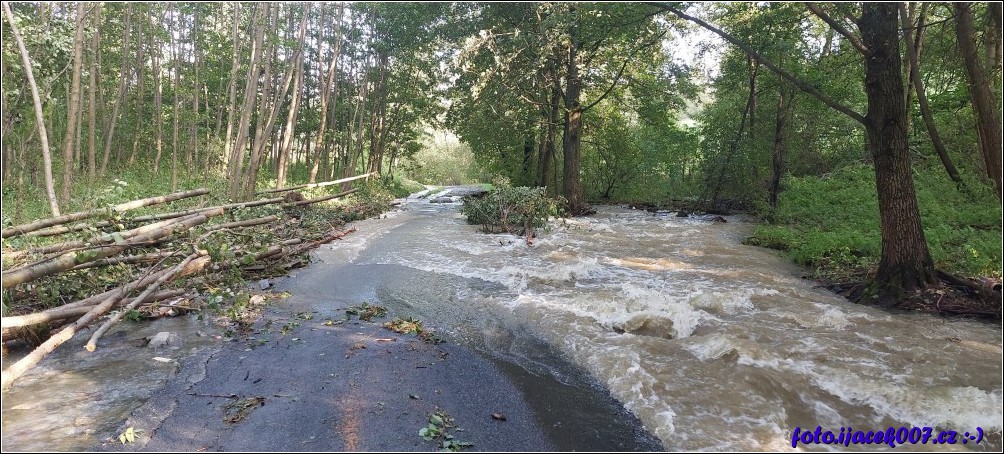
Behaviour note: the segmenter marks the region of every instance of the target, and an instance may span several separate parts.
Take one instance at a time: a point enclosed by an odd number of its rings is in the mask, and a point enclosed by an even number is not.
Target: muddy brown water
[[[347,242],[319,252],[322,261],[356,263],[359,279],[386,279],[371,297],[437,319],[455,338],[540,373],[561,377],[564,371],[550,367],[536,341],[540,339],[598,379],[671,450],[790,450],[793,428],[877,430],[906,425],[975,433],[978,426],[990,436],[976,449],[1001,448],[1002,413],[1001,328],[994,324],[920,314],[895,314],[849,302],[799,277],[804,271],[773,251],[740,244],[754,226],[733,217],[723,224],[614,207],[600,207],[597,215],[560,222],[531,246],[518,236],[481,234],[457,213],[456,205],[415,203],[381,220],[372,220]],[[992,347],[987,352],[951,342],[953,337]],[[822,449],[826,447],[798,445],[800,449]],[[891,449],[887,446],[864,446],[868,449]]]
[[[890,426],[927,426],[964,432],[982,428],[989,436],[980,446],[960,445],[951,448],[1001,450],[1003,393],[999,325],[919,314],[895,314],[848,302],[798,277],[803,272],[772,251],[740,244],[753,227],[732,217],[724,224],[603,206],[595,216],[558,222],[530,246],[519,236],[481,234],[457,213],[457,205],[412,200],[399,211],[358,223],[358,232],[317,251],[318,266],[351,264],[329,282],[293,285],[303,296],[378,303],[433,321],[453,340],[537,376],[545,376],[570,384],[593,379],[610,390],[670,450],[788,450],[793,428],[883,430]],[[120,423],[149,387],[168,379],[177,365],[129,357],[92,370],[57,373],[59,358],[3,397],[3,449],[81,449],[90,435],[104,427]],[[171,321],[179,326],[146,328],[150,331],[180,331],[198,340],[185,349],[213,348],[211,336],[193,336],[205,326],[195,322]],[[110,390],[94,385],[106,377],[132,375],[136,385]],[[974,349],[947,339],[958,338],[993,349]],[[30,419],[20,416],[42,409],[48,417]],[[828,447],[799,445],[800,449],[819,450]],[[574,367],[552,360],[559,355]],[[886,446],[862,446],[866,449],[890,449]]]

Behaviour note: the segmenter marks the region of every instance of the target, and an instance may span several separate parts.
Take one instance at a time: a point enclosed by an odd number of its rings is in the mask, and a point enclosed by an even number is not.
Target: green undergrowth
[[[881,254],[879,218],[874,171],[871,166],[857,165],[840,169],[824,177],[798,177],[788,178],[777,208],[770,216],[771,223],[757,228],[746,243],[786,251],[795,262],[815,269],[816,277],[837,281],[855,280],[875,269]],[[973,277],[1001,278],[1001,207],[996,197],[989,188],[977,181],[968,181],[968,193],[957,189],[940,168],[914,172],[914,178],[926,239],[937,268],[956,274]]]

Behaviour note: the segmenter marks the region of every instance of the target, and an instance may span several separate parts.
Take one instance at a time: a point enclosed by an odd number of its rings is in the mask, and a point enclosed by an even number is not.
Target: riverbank
[[[881,254],[878,206],[873,168],[868,165],[856,164],[842,167],[823,177],[812,176],[788,177],[776,208],[728,202],[720,204],[732,212],[741,211],[751,214],[758,224],[743,243],[780,251],[795,263],[807,268],[806,278],[853,301],[871,304],[868,282],[875,274]],[[997,197],[986,185],[972,180],[964,190],[948,179],[942,169],[920,169],[916,170],[917,197],[928,248],[942,283],[907,297],[896,305],[898,309],[954,316],[976,317],[1001,323],[1000,285],[1002,277],[1001,222],[1001,204],[987,203]],[[636,203],[635,207],[672,216],[681,211],[689,213],[701,204],[695,200],[676,200],[660,204]]]

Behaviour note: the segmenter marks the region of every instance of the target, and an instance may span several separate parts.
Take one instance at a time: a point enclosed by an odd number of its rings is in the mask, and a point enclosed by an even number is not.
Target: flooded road
[[[579,404],[566,402],[533,379],[582,387],[598,382],[633,412],[667,450],[790,450],[793,428],[876,430],[903,425],[974,432],[978,426],[989,434],[983,443],[949,448],[1000,451],[1002,423],[1001,327],[992,324],[918,314],[896,315],[848,302],[797,277],[802,271],[772,251],[740,244],[753,227],[734,218],[723,224],[603,206],[594,217],[557,221],[530,246],[521,236],[481,234],[457,213],[458,204],[411,200],[398,211],[356,224],[358,232],[315,251],[319,260],[282,284],[322,317],[339,315],[341,308],[365,302],[389,306],[395,314],[418,317],[434,325],[450,342],[470,347],[494,359],[519,384],[528,400],[559,411],[575,412]],[[3,450],[80,450],[97,443],[94,434],[114,431],[151,391],[177,372],[181,357],[217,349],[210,337],[195,335],[206,326],[191,319],[171,319],[172,326],[152,325],[123,335],[134,339],[162,331],[187,332],[193,340],[183,350],[157,354],[173,360],[165,363],[130,353],[116,363],[105,356],[101,367],[70,363],[84,357],[78,344],[67,344],[3,398]],[[928,446],[905,447],[943,450],[949,446]],[[799,445],[799,449],[818,450],[828,447]],[[117,387],[100,386],[113,378]],[[883,445],[858,448],[891,449]]]
[[[896,315],[851,303],[798,277],[800,270],[772,251],[740,244],[753,226],[731,219],[726,225],[603,206],[595,216],[559,222],[529,247],[522,237],[480,234],[456,212],[457,204],[414,203],[382,219],[362,222],[359,233],[317,252],[323,261],[333,264],[352,263],[338,288],[338,299],[379,301],[434,320],[457,341],[520,365],[529,371],[571,381],[577,378],[546,360],[552,348],[589,372],[630,409],[671,450],[769,450],[790,448],[792,430],[796,427],[869,430],[905,425],[974,432],[979,427],[991,434],[980,448],[1000,449],[1002,422],[1001,328],[992,324],[918,314]],[[947,339],[957,338],[989,349],[971,349]]]
[[[197,363],[219,348],[219,341],[206,333],[215,333],[215,328],[193,316],[163,318],[140,324],[132,322],[121,323],[111,330],[95,352],[87,352],[84,348],[90,333],[76,336],[56,350],[34,369],[19,380],[12,389],[3,393],[2,406],[2,451],[80,451],[90,448],[119,433],[126,418],[169,380],[177,375],[183,364]],[[184,338],[184,345],[179,348],[150,349],[135,346],[162,331],[174,333]],[[30,351],[23,349],[12,352],[2,360],[4,369]]]

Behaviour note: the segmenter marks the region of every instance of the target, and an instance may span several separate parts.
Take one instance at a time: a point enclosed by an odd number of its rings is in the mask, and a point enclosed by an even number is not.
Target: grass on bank
[[[840,169],[825,177],[794,177],[786,179],[786,186],[770,224],[759,226],[746,243],[786,251],[795,262],[815,269],[815,277],[836,282],[854,280],[875,269],[881,254],[879,218],[874,171],[870,165],[854,165]],[[980,182],[969,181],[969,194],[958,190],[939,168],[915,172],[914,179],[927,243],[937,268],[962,276],[1000,279],[1002,274],[1001,207],[992,190]]]

